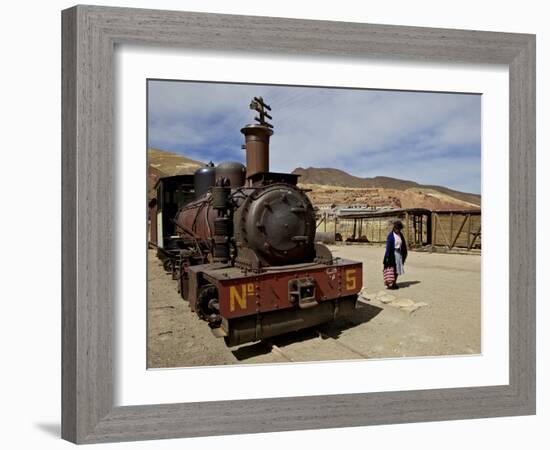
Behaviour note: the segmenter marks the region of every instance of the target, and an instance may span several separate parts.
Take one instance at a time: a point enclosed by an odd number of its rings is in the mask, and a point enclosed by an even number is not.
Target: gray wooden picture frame
[[[77,443],[85,443],[280,431],[535,414],[535,35],[242,16],[88,6],[76,6],[62,12],[62,437]],[[113,260],[114,156],[113,123],[114,82],[113,55],[116,44],[130,43],[194,49],[261,52],[267,55],[312,55],[330,58],[379,58],[423,61],[504,64],[509,68],[509,102],[510,172],[509,385],[338,395],[114,407],[113,399],[113,314],[115,265]]]

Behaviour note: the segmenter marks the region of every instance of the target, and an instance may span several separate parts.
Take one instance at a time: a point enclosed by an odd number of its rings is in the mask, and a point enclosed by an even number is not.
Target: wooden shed
[[[330,216],[325,213],[318,220],[317,229],[325,235],[332,232],[336,241],[371,243],[384,243],[394,221],[399,219],[404,225],[403,232],[410,248],[430,247],[434,250],[439,249],[462,249],[469,250],[481,248],[481,209],[457,210],[442,210],[434,211],[422,208],[409,208],[407,209],[390,209],[371,211],[352,212]]]
[[[444,247],[448,249],[454,249],[456,248],[469,250],[481,248],[481,209],[476,210],[432,211],[432,245],[435,247]]]

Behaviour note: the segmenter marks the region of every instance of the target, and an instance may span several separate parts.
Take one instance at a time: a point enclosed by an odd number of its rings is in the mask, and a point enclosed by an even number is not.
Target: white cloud
[[[357,175],[387,175],[410,179],[424,183],[436,183],[467,190],[479,191],[480,153],[480,96],[473,95],[292,87],[218,84],[211,83],[165,82],[157,81],[149,84],[150,142],[184,152],[188,149],[212,151],[213,146],[237,146],[242,140],[239,130],[246,123],[252,121],[253,114],[247,107],[252,96],[261,94],[273,109],[275,132],[271,142],[271,168],[277,171],[288,171],[298,166],[336,167]]]

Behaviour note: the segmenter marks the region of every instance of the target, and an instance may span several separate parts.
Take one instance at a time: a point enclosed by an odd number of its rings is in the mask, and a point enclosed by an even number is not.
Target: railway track
[[[320,338],[324,341],[322,346],[326,346],[327,341],[331,343],[334,346],[340,349],[341,358],[342,360],[353,359],[367,359],[372,358],[368,354],[341,341],[329,333],[318,328],[314,328],[312,331],[316,337]],[[299,353],[304,351],[300,347],[300,343],[292,343],[286,344],[283,348],[275,343],[272,339],[262,341],[267,346],[271,353],[283,359],[288,362],[304,361],[304,360]],[[319,360],[324,360],[321,356]]]
[[[364,352],[358,350],[340,341],[329,334],[317,329],[316,331],[321,338],[326,339],[332,339],[332,343],[333,342],[339,346],[361,357],[362,358],[366,359],[370,358],[370,356]]]

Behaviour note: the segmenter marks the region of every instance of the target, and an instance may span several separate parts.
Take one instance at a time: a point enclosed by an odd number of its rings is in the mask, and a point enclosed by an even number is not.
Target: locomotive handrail
[[[172,219],[171,219],[174,224],[175,224],[177,228],[179,228],[183,231],[189,234],[194,238],[196,239],[200,238],[193,230],[183,225],[179,224],[176,220]]]

